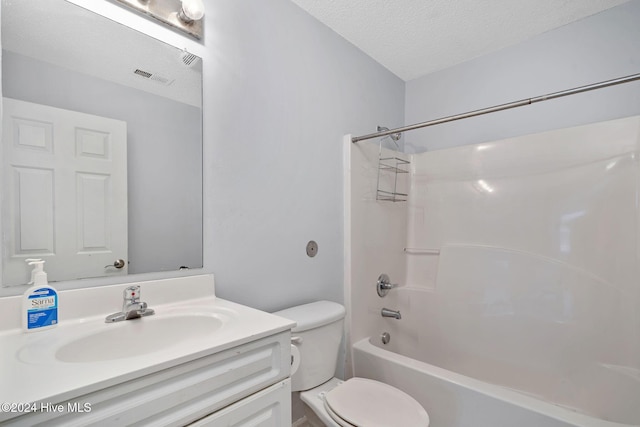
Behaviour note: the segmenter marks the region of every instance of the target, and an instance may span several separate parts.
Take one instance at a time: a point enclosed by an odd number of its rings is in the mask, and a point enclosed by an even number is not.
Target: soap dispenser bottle
[[[52,287],[48,285],[47,275],[43,268],[45,260],[29,260],[28,264],[34,266],[32,274],[33,286],[27,289],[23,297],[22,324],[25,332],[30,332],[43,330],[52,328],[58,325],[58,296],[56,290]]]

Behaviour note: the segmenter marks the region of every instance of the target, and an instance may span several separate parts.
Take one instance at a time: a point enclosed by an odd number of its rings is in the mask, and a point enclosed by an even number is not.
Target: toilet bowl
[[[343,306],[333,302],[319,301],[279,311],[274,314],[297,322],[297,326],[292,329],[292,370],[291,375],[292,391],[300,391],[300,398],[311,412],[309,415],[329,427],[426,427],[430,424],[428,414],[416,400],[399,389],[375,380],[356,377],[343,381],[333,377],[335,372],[342,333],[345,310]]]

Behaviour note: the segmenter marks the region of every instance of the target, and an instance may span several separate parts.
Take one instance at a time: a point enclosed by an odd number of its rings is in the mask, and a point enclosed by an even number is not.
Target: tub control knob
[[[384,273],[379,276],[376,286],[378,296],[382,297],[386,296],[389,290],[394,288],[398,286],[397,284],[392,284],[387,274]]]
[[[388,344],[389,343],[391,338],[389,333],[387,332],[383,332],[381,335],[381,340],[384,345]]]

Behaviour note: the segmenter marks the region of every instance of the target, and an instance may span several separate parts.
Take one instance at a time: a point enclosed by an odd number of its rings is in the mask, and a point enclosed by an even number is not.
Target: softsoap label
[[[30,329],[40,328],[57,324],[58,319],[57,306],[57,294],[53,289],[45,288],[38,289],[31,293],[28,298],[27,323],[27,328]]]

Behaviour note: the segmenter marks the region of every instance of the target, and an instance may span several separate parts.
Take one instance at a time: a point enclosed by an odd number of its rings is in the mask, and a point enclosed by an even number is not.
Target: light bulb
[[[182,0],[181,10],[179,13],[180,18],[184,21],[188,23],[202,19],[204,15],[204,5],[203,0]]]

